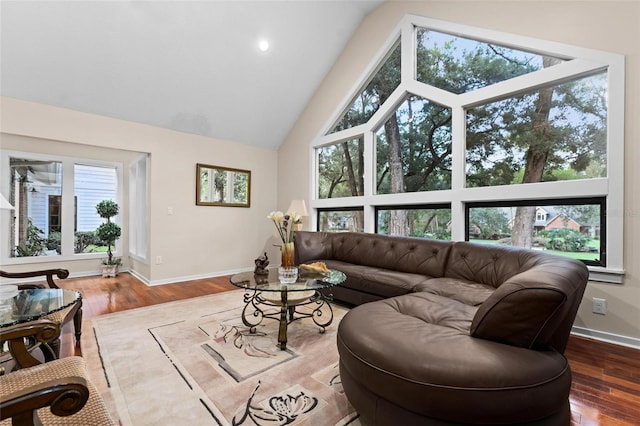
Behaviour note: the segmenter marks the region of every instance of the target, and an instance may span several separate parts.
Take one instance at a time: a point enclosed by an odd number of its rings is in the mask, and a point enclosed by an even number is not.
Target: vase
[[[290,268],[295,266],[295,249],[294,242],[283,243],[281,250],[281,267],[286,268]]]
[[[295,267],[278,267],[278,276],[280,283],[285,284],[291,284],[296,282],[298,277],[298,268],[294,266]]]
[[[288,243],[283,243],[281,250],[281,265],[278,270],[280,282],[285,284],[290,283],[296,283],[298,276],[298,269],[295,265],[295,247],[293,241]]]

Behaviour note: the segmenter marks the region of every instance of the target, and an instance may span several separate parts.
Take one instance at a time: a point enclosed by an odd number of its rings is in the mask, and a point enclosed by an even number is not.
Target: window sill
[[[618,270],[596,267],[589,267],[589,281],[601,282],[619,284],[623,284],[623,279],[625,274],[624,270]]]

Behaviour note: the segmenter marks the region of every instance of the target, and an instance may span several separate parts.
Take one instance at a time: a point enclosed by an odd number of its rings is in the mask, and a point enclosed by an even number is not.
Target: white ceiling
[[[385,0],[193,1],[17,1],[2,0],[0,4],[1,50],[0,89],[1,95],[207,136],[276,149],[283,141],[312,95],[364,17]],[[271,48],[265,53],[258,49],[259,38],[268,38]]]

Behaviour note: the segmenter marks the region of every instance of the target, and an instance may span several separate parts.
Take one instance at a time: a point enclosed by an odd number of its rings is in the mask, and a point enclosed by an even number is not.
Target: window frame
[[[321,208],[315,209],[316,214],[313,216],[316,228],[316,230],[320,231],[319,227],[321,222],[320,217],[321,213],[327,212],[348,211],[365,211],[361,206],[353,206],[351,207],[347,207]],[[323,231],[326,232],[340,232],[338,231]]]
[[[600,243],[599,254],[602,261],[598,262],[587,260],[580,260],[588,266],[602,268],[606,268],[607,254],[606,237],[607,233],[606,208],[606,197],[591,197],[589,198],[544,199],[527,200],[476,202],[465,204],[465,228],[468,230],[471,224],[470,219],[469,210],[473,208],[507,207],[530,206],[534,206],[537,208],[541,206],[564,205],[600,205]],[[468,231],[465,237],[465,241],[470,241]]]
[[[396,205],[380,205],[374,206],[375,218],[375,222],[374,233],[379,234],[379,226],[378,215],[380,211],[391,210],[434,210],[438,209],[443,210],[451,210],[451,203],[440,203],[438,204],[418,204]],[[441,240],[444,241],[449,241],[447,240]]]
[[[406,15],[397,25],[326,122],[318,137],[310,143],[310,209],[361,207],[364,211],[364,232],[375,232],[376,206],[383,206],[451,203],[452,241],[464,241],[467,234],[465,226],[465,207],[467,203],[492,202],[514,202],[519,200],[568,199],[606,197],[606,267],[589,266],[591,280],[621,283],[624,272],[623,262],[624,220],[624,129],[625,59],[622,55],[585,48],[414,15]],[[558,83],[607,70],[608,98],[607,137],[607,177],[603,178],[523,184],[495,187],[466,188],[465,184],[466,134],[466,109],[546,85]],[[404,100],[408,93],[418,95],[452,109],[452,189],[417,193],[375,194],[375,132]],[[416,81],[415,52],[415,31],[419,26],[446,33],[453,34],[572,60],[554,66],[458,95]],[[362,197],[319,199],[317,192],[318,161],[316,148],[360,137],[364,138],[364,159],[365,191]],[[401,44],[401,83],[366,123],[333,133],[329,133],[355,96],[365,87],[399,39]],[[317,215],[312,215],[312,227],[317,229]]]
[[[148,197],[149,193],[149,154],[144,154],[129,164],[129,256],[148,265],[149,258],[149,240],[148,223],[149,201]]]
[[[91,166],[113,168],[116,174],[116,202],[122,206],[123,186],[123,168],[121,163],[76,157],[72,157],[10,150],[0,150],[0,161],[2,172],[0,187],[3,194],[9,194],[10,179],[6,173],[10,173],[9,161],[10,157],[19,157],[42,161],[56,161],[62,163],[62,200],[61,207],[62,211],[75,211],[75,170],[74,166],[78,164]],[[10,257],[11,247],[8,246],[9,239],[3,238],[0,247],[0,263],[7,265],[69,261],[105,258],[105,253],[74,253],[74,239],[76,215],[62,214],[61,254],[54,257],[48,256]],[[7,235],[4,231],[8,229],[9,224],[8,217],[3,216],[0,224],[2,231],[2,235]],[[115,253],[123,253],[123,242],[121,238],[116,241]],[[115,218],[115,222],[122,226],[122,213]]]

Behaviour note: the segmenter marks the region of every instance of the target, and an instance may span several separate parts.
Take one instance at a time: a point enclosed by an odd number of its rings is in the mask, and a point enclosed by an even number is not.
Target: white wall
[[[150,153],[150,264],[146,265],[125,258],[125,262],[148,282],[156,284],[224,274],[254,267],[255,258],[266,250],[273,260],[280,254],[273,246],[273,226],[265,217],[276,207],[277,191],[277,152],[228,141],[208,138],[110,118],[4,97],[0,100],[0,147],[4,149],[45,152],[74,157],[85,155],[93,156],[108,152],[123,161],[125,174],[128,170],[128,162],[140,152]],[[252,170],[251,208],[195,206],[196,163],[203,163]],[[37,264],[43,267],[66,267],[75,275],[99,270],[99,262],[73,261],[63,264]],[[23,266],[3,265],[3,269],[13,271],[29,269]],[[18,141],[11,134],[43,139],[22,139]],[[157,265],[155,261],[158,256],[162,256],[162,264]],[[170,207],[174,214],[167,214]],[[123,235],[125,247],[127,235]],[[129,223],[125,216],[123,223]]]
[[[625,223],[624,260],[626,273],[623,285],[590,282],[574,325],[598,337],[640,346],[640,237],[640,174],[636,165],[640,160],[638,119],[640,112],[640,44],[640,2],[580,1],[421,1],[411,2],[390,0],[371,13],[360,26],[336,63],[316,92],[278,152],[280,164],[299,163],[298,167],[279,167],[279,206],[305,193],[308,201],[310,192],[309,179],[310,144],[317,136],[321,128],[349,94],[380,47],[403,17],[407,13],[578,46],[622,54],[626,56],[626,67],[625,190]],[[590,313],[592,297],[607,298],[608,312],[605,316]]]

